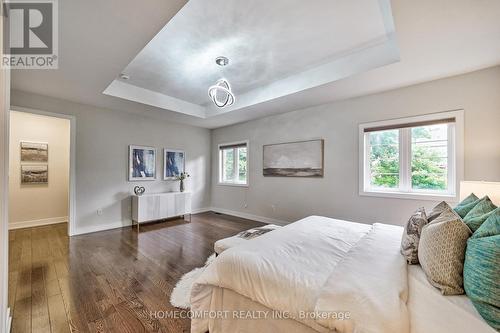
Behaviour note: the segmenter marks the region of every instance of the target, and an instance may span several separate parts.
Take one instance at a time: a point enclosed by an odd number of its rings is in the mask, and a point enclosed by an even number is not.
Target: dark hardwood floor
[[[141,225],[140,233],[131,227],[72,237],[67,237],[67,224],[61,224],[10,231],[9,304],[13,313],[12,332],[118,332],[122,333],[155,332],[173,333],[190,331],[189,319],[165,319],[154,315],[155,311],[165,311],[176,310],[169,303],[170,294],[177,281],[183,274],[203,265],[207,257],[213,253],[213,243],[217,240],[233,235],[243,230],[263,224],[257,222],[213,213],[205,213],[192,216],[191,224],[179,219],[160,223]]]

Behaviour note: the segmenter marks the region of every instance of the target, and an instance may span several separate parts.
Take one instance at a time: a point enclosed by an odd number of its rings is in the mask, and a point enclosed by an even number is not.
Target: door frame
[[[74,115],[70,115],[59,113],[49,112],[41,110],[23,107],[13,106],[9,107],[11,111],[22,112],[52,117],[70,120],[70,161],[69,168],[68,211],[68,235],[71,236],[75,235],[76,211],[76,175],[75,171],[76,153],[76,118]]]
[[[0,333],[8,333],[10,330],[11,320],[10,311],[8,308],[8,284],[9,272],[8,268],[9,248],[8,219],[8,176],[9,154],[9,122],[10,118],[9,114],[10,98],[10,68],[0,68],[0,163]],[[3,30],[5,17],[4,16],[4,1],[0,1],[0,56],[3,56]]]

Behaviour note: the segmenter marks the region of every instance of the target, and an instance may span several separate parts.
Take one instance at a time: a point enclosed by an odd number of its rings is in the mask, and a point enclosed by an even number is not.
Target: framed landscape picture
[[[183,172],[185,172],[185,152],[181,150],[164,149],[164,180],[173,180]]]
[[[156,176],[156,148],[152,147],[131,145],[129,147],[129,181],[155,180]]]
[[[324,139],[315,140],[267,145],[263,145],[263,176],[290,177],[323,177],[324,163]]]
[[[20,145],[21,162],[48,162],[48,143],[25,142],[21,142]]]
[[[36,184],[48,184],[48,165],[21,165],[21,184],[25,185]]]

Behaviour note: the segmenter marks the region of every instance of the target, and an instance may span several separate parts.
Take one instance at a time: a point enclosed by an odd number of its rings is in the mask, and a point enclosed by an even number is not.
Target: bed
[[[311,216],[224,252],[210,265],[194,284],[191,299],[193,317],[191,331],[195,333],[244,332],[327,332],[426,333],[430,332],[485,333],[496,332],[480,316],[466,296],[444,296],[429,284],[420,266],[407,266],[399,251],[402,228],[381,224],[368,225],[315,216]]]

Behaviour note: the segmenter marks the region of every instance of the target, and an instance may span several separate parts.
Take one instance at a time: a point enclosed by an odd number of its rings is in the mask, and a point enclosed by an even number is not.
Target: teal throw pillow
[[[496,209],[468,240],[467,244],[463,274],[464,280],[464,288],[467,295],[483,318],[496,330],[500,330],[500,224],[500,210]]]

